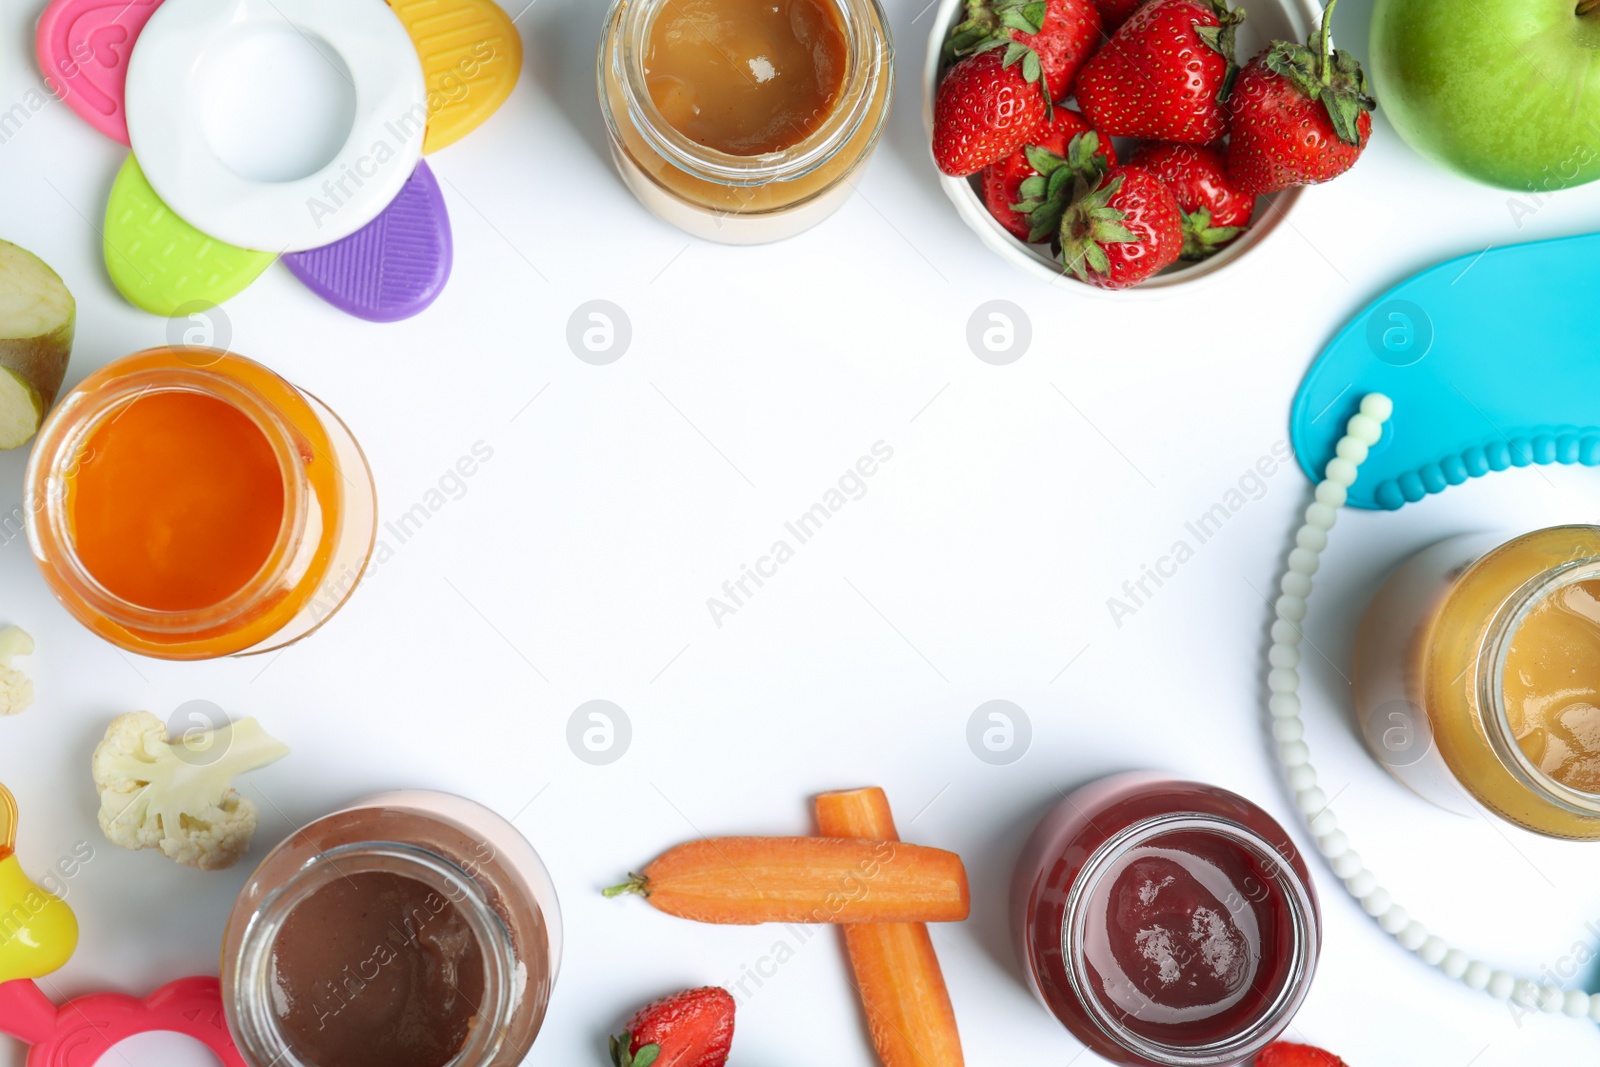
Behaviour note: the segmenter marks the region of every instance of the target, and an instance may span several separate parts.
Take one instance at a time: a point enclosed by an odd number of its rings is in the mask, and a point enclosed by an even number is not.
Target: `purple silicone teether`
[[[449,218],[439,185],[425,162],[421,163],[393,202],[371,223],[348,237],[320,249],[283,255],[283,262],[310,289],[336,307],[368,321],[391,322],[413,317],[429,307],[444,289],[450,275],[453,252]]]

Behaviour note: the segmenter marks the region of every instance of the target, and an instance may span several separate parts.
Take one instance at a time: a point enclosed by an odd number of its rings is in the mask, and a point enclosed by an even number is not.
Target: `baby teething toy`
[[[522,45],[514,23],[492,0],[73,0],[52,0],[38,24],[37,57],[51,87],[92,126],[134,149],[115,182],[107,208],[104,253],[111,279],[130,302],[157,315],[174,316],[223,302],[240,292],[281,255],[293,273],[330,304],[370,321],[396,321],[419,313],[435,300],[448,281],[453,253],[448,215],[437,181],[422,156],[454,143],[481,124],[508,98],[520,73]],[[281,33],[286,24],[321,52],[353,88],[354,112],[349,133],[331,159],[308,176],[285,181],[252,179],[227,166],[206,137],[199,105],[209,64],[227,61],[230,49],[261,35]]]
[[[1443,264],[1400,285],[1373,303],[1340,333],[1312,368],[1294,402],[1290,431],[1296,451],[1317,488],[1286,564],[1276,599],[1267,679],[1273,738],[1291,790],[1319,850],[1351,896],[1400,944],[1448,977],[1526,1010],[1600,1020],[1600,996],[1524,978],[1493,967],[1431,933],[1384,889],[1349,844],[1310,761],[1299,694],[1302,630],[1314,577],[1341,507],[1393,510],[1493,470],[1555,462],[1600,465],[1600,420],[1595,419],[1595,390],[1600,374],[1592,353],[1600,318],[1582,284],[1591,258],[1600,253],[1600,236],[1586,236],[1501,249]]]
[[[0,930],[0,1031],[29,1044],[28,1067],[94,1067],[109,1050],[129,1038],[155,1031],[174,1032],[196,1040],[211,1050],[225,1067],[246,1067],[227,1030],[218,980],[211,978],[188,978],[172,983],[144,1000],[118,994],[91,994],[58,1006],[35,983],[65,964],[77,946],[77,920],[65,902],[30,880],[14,854],[17,809],[11,793],[0,785],[0,912],[6,919]]]

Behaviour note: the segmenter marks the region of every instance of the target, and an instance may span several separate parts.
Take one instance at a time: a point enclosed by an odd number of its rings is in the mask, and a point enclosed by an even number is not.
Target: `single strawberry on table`
[[[735,1024],[735,1001],[724,989],[712,987],[687,991],[652,1003],[634,1016],[624,1033],[609,1040],[612,1067],[724,1067],[729,1057]]]
[[[1222,149],[1218,146],[1197,146],[1166,142],[1146,142],[1138,145],[1128,161],[1151,172],[1171,190],[1183,214],[1184,245],[1181,258],[1191,261],[1204,260],[1237,238],[1249,225],[1255,210],[1255,196],[1241,192],[1228,178]]]
[[[1269,1045],[1256,1056],[1255,1067],[1348,1067],[1343,1060],[1323,1050],[1309,1046],[1285,1042],[1276,1042]]]
[[[1106,289],[1124,289],[1150,278],[1178,259],[1183,245],[1181,214],[1172,192],[1150,172],[1134,166],[1119,166],[1106,173],[1098,188],[1074,201],[1065,211],[1060,228],[1061,262],[1082,281]]]
[[[1065,168],[1061,178],[1055,178],[1057,193],[1070,193],[1069,183],[1078,178],[1091,182],[1118,163],[1110,138],[1099,135],[1079,113],[1062,106],[1056,109],[1052,121],[1031,143],[984,169],[982,185],[985,204],[997,221],[1020,240],[1034,242],[1056,235],[1065,198],[1046,196],[1052,177]],[[1036,215],[1046,200],[1055,205],[1052,211]],[[1029,179],[1042,179],[1030,187]]]
[[[1009,62],[1021,63],[1026,80],[1040,84],[1049,104],[1061,100],[1069,94],[1079,70],[1099,45],[1102,25],[1099,11],[1093,0],[966,0],[967,16],[950,34],[946,47],[947,58],[958,58],[1001,47]]]
[[[1038,85],[1027,83],[1018,63],[1006,64],[1003,50],[991,49],[960,59],[940,84],[935,101],[933,152],[940,171],[951,176],[968,176],[1011,154],[1035,136],[1048,122],[1049,107]]]
[[[1136,11],[1080,71],[1075,92],[1080,107],[1096,128],[1112,135],[1200,144],[1210,144],[1223,136],[1227,126],[1226,102],[1238,69],[1235,59],[1235,35],[1245,11],[1231,9],[1225,0],[1151,0]]]
[[[1330,36],[1331,19],[1337,0],[1328,0],[1319,29],[1308,45],[1277,41],[1250,62],[1239,77],[1231,101],[1229,176],[1238,188],[1249,194],[1268,194],[1294,186],[1324,183],[1350,170],[1364,150],[1371,135],[1371,113],[1376,106],[1360,63],[1346,51],[1333,49]]]

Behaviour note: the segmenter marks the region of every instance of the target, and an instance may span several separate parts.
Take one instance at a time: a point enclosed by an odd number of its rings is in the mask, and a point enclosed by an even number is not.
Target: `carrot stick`
[[[847,926],[843,932],[872,1038],[883,1067],[962,1067],[964,1060],[950,997],[926,926],[918,922]],[[822,794],[815,803],[820,833],[828,835],[899,841],[888,800],[881,789],[868,789]]]
[[[960,857],[942,850],[879,840],[749,837],[700,840],[671,850],[626,883],[604,891],[607,897],[641,894],[659,911],[690,920],[715,924],[932,922],[964,920],[970,911],[968,884]]]

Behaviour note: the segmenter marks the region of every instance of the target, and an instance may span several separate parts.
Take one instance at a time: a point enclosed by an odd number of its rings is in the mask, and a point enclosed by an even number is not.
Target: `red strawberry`
[[[1256,1058],[1255,1067],[1348,1067],[1342,1059],[1318,1048],[1285,1042],[1275,1042],[1261,1051]]]
[[[1245,12],[1231,10],[1225,0],[1151,0],[1139,9],[1081,70],[1075,92],[1080,106],[1095,127],[1113,135],[1208,145],[1225,134],[1227,119],[1225,106],[1236,72],[1234,36]]]
[[[1218,146],[1197,146],[1163,142],[1145,142],[1136,148],[1129,163],[1150,171],[1172,191],[1183,214],[1184,242],[1182,259],[1194,261],[1206,259],[1232,241],[1248,227],[1254,212],[1256,197],[1240,192],[1228,178],[1222,153]]]
[[[1043,196],[1052,175],[1067,166],[1069,176],[1058,180],[1058,191],[1075,177],[1097,182],[1098,176],[1118,163],[1110,139],[1099,135],[1078,112],[1062,107],[1056,109],[1053,121],[1033,142],[983,171],[983,195],[989,211],[1008,231],[1023,241],[1040,240],[1057,232],[1064,199]],[[1048,198],[1056,207],[1036,220],[1033,216],[1040,205],[1034,204],[1027,213],[1016,210],[1025,201]],[[1044,178],[1039,188],[1023,189],[1029,178]],[[1036,226],[1044,228],[1035,238]]]
[[[1173,194],[1154,175],[1138,167],[1120,166],[1110,171],[1096,190],[1082,197],[1065,210],[1060,233],[1062,263],[1081,280],[1105,289],[1127,288],[1149,278],[1177,260],[1183,247],[1181,214]]]
[[[1371,136],[1371,112],[1375,107],[1361,63],[1345,51],[1331,48],[1330,19],[1337,0],[1328,0],[1320,29],[1306,46],[1278,41],[1250,62],[1239,79],[1231,102],[1231,139],[1228,164],[1230,177],[1241,190],[1253,194],[1269,194],[1292,186],[1325,183],[1353,167]]]
[[[1099,11],[1091,0],[967,0],[967,18],[953,30],[946,46],[947,57],[957,58],[1004,46],[1009,60],[1016,56],[1029,82],[1041,82],[1050,103],[1068,96],[1079,70],[1100,44],[1101,22]]]
[[[1115,32],[1146,0],[1094,0],[1101,16],[1103,29],[1107,32]]]
[[[657,1001],[637,1013],[629,1024],[626,1032],[610,1040],[611,1061],[615,1067],[724,1067],[729,1057],[735,1022],[735,1002],[729,993],[719,988],[703,988],[682,993]]]
[[[960,60],[946,75],[938,90],[935,103],[933,150],[938,167],[943,173],[954,176],[970,175],[1014,152],[1038,133],[1048,120],[1048,104],[1038,87],[1027,82],[1020,68],[1022,63],[1009,63],[1001,50],[990,49]]]

